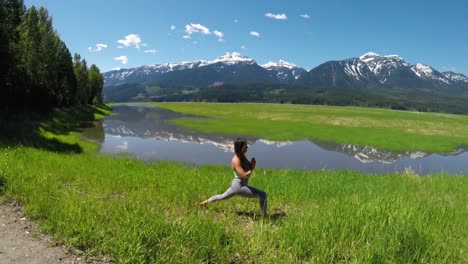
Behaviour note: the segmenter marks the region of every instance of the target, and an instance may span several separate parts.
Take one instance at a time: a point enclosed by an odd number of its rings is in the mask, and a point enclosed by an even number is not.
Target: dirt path
[[[28,220],[23,216],[21,207],[16,202],[7,202],[3,204],[0,202],[0,264],[17,264],[21,263],[36,264],[63,263],[85,263],[82,257],[75,254],[71,254],[64,246],[55,246],[50,236],[40,234],[38,226],[33,222]],[[111,263],[105,258],[98,260],[87,260],[86,263]]]

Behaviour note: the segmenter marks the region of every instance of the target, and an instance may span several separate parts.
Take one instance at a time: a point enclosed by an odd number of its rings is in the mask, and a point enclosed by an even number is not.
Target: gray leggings
[[[236,178],[232,180],[231,185],[221,196],[221,194],[215,195],[208,199],[208,203],[215,202],[221,200],[228,199],[236,195],[238,195],[249,198],[260,198],[260,207],[264,214],[267,214],[267,194],[263,191],[247,185],[248,182],[240,179]]]

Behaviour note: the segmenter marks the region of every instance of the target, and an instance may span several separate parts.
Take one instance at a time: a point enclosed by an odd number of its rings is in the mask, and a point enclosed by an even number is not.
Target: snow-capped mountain
[[[462,74],[453,72],[451,71],[447,71],[442,73],[446,78],[450,80],[451,83],[468,83],[468,77]]]
[[[150,82],[160,76],[164,74],[169,72],[190,69],[197,67],[206,63],[205,61],[195,61],[193,62],[183,62],[178,64],[174,63],[157,64],[149,65],[142,66],[137,68],[125,69],[114,70],[109,72],[104,73],[104,78],[105,86],[125,84],[128,83],[138,83],[142,81],[146,82]]]
[[[221,63],[227,65],[231,65],[241,63],[252,64],[256,64],[255,60],[252,59],[235,52],[231,53],[226,53],[218,58],[212,61],[210,61],[206,64],[214,64]]]
[[[255,60],[235,52],[233,53],[226,53],[219,57],[211,61],[206,61],[202,60],[176,63],[171,63],[147,65],[136,68],[116,70],[104,73],[105,86],[112,86],[131,83],[148,84],[156,84],[170,86],[210,86],[224,84],[241,84],[252,83],[273,82],[290,83],[299,77],[305,70],[293,64],[282,61],[276,64],[268,64],[268,69],[257,64]]]
[[[468,83],[468,78],[464,75],[450,72],[442,73],[427,65],[419,63],[414,65],[406,61],[398,55],[381,55],[371,52],[361,56],[340,61],[331,61],[324,63],[304,74],[299,78],[298,83],[313,86],[325,88],[361,88],[384,87],[417,88],[444,88],[460,86],[460,83]]]
[[[307,71],[306,70],[294,64],[287,62],[283,60],[279,60],[277,63],[273,62],[269,62],[265,64],[261,65],[261,66],[267,70],[270,74],[271,79],[273,80],[277,79],[279,82],[286,83],[292,83],[296,80],[303,74]]]
[[[137,84],[143,86],[151,84],[167,87],[202,87],[217,86],[225,84],[238,85],[261,83],[295,84],[318,88],[392,88],[396,87],[404,89],[419,88],[443,90],[453,88],[468,89],[468,77],[462,74],[451,72],[440,72],[429,66],[419,63],[413,65],[397,55],[381,55],[371,52],[365,54],[361,56],[338,61],[328,61],[306,72],[303,68],[282,60],[259,65],[255,60],[235,52],[225,54],[211,61],[202,60],[148,65],[135,68],[115,70],[104,73],[105,86],[115,86],[123,84]]]
[[[431,67],[430,66],[418,63],[418,64],[412,66],[411,69],[416,75],[422,79],[428,80],[432,80],[440,83],[441,84],[446,84],[450,85],[452,84],[448,78],[444,75]]]
[[[364,65],[368,67],[371,72],[375,75],[380,83],[385,83],[390,75],[396,70],[402,67],[407,67],[411,65],[405,61],[397,55],[393,55],[381,56],[375,53],[369,52],[359,57],[359,60],[363,62]]]

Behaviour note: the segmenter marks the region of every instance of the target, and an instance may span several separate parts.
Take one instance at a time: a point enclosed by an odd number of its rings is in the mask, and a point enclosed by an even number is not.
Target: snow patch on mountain
[[[417,64],[411,68],[415,74],[419,77],[424,77],[432,74],[433,73],[432,68],[426,65],[418,63],[419,64]]]
[[[378,79],[380,83],[385,83],[387,79],[392,73],[395,70],[401,67],[407,67],[411,65],[403,60],[400,56],[396,55],[388,55],[382,56],[373,52],[369,52],[359,57],[359,60],[363,62],[369,69]]]
[[[221,63],[229,65],[231,65],[239,63],[245,63],[252,64],[257,63],[252,59],[248,57],[244,56],[237,52],[229,53],[228,52],[216,59],[207,63],[207,65],[211,64]],[[207,66],[206,65],[202,65],[205,66]]]
[[[135,71],[135,69],[120,69],[118,70],[114,70],[105,75],[105,80],[108,79],[112,79],[123,80]]]
[[[274,73],[278,79],[282,80],[286,80],[290,78],[292,74],[293,79],[298,79],[302,74],[306,72],[306,70],[292,63],[282,60],[277,61],[279,62],[269,62],[260,66],[269,71]]]
[[[419,63],[411,67],[411,69],[417,76],[421,78],[439,81],[447,84],[451,84],[448,78],[447,78],[442,74],[439,73],[429,66]]]
[[[465,80],[462,76],[452,77],[442,74],[428,66],[420,63],[413,65],[407,62],[398,55],[385,55],[383,56],[373,52],[369,52],[357,58],[344,60],[344,71],[350,76],[357,80],[361,80],[363,78],[369,78],[372,76],[367,76],[366,74],[368,69],[377,79],[382,84],[386,83],[389,76],[391,76],[394,71],[402,69],[407,69],[412,71],[418,78],[435,81],[446,84],[451,84],[451,80],[457,79],[458,80]],[[468,78],[466,78],[466,79],[468,83]]]
[[[353,77],[357,80],[359,80],[363,77],[365,77],[365,75],[363,73],[363,67],[366,67],[366,65],[364,62],[363,64],[361,60],[352,59],[348,59],[350,60],[345,60],[345,65],[344,70],[348,75]]]
[[[366,62],[374,59],[375,58],[381,56],[378,54],[373,52],[369,52],[359,57],[360,60],[364,62]]]
[[[464,82],[468,83],[468,77],[462,74],[453,72],[451,71],[447,71],[442,73],[446,78],[454,82]]]
[[[265,64],[261,65],[262,67],[266,69],[278,67],[282,67],[290,69],[301,68],[296,65],[292,63],[287,62],[283,60],[279,60],[277,63],[273,62],[269,62]]]

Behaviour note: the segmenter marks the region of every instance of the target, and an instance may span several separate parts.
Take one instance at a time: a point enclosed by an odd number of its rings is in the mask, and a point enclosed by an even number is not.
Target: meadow
[[[233,136],[242,135],[248,135],[273,140],[302,140],[306,139],[328,141],[339,143],[374,147],[385,150],[398,151],[450,152],[459,147],[468,146],[468,116],[447,114],[401,111],[371,108],[278,104],[240,103],[154,103],[153,105],[178,112],[208,117],[198,119],[184,118],[173,120],[176,124],[199,131],[222,133]]]
[[[40,223],[43,232],[52,234],[56,242],[74,246],[89,255],[104,253],[119,263],[291,263],[301,262],[324,263],[464,263],[468,261],[468,177],[441,175],[418,176],[412,172],[371,175],[350,171],[306,171],[257,169],[250,183],[268,193],[270,219],[262,220],[257,200],[237,197],[201,208],[197,204],[211,195],[224,192],[232,178],[232,169],[222,166],[196,166],[164,161],[149,163],[122,156],[111,157],[98,154],[92,143],[83,141],[79,136],[79,126],[110,113],[108,109],[95,108],[76,111],[59,111],[49,116],[26,120],[20,125],[14,122],[3,123],[4,131],[13,131],[22,127],[29,127],[12,140],[2,136],[0,143],[0,201],[15,199],[23,205],[26,215]],[[222,105],[229,114],[218,113],[219,119],[236,120],[235,106],[242,106],[243,113],[249,109],[265,109],[265,105]],[[210,105],[175,104],[192,110],[198,107],[197,114],[209,116],[214,107]],[[432,122],[425,115],[409,113],[420,117],[420,122]],[[348,108],[332,110],[345,117]],[[310,114],[298,113],[287,123]],[[272,116],[282,106],[270,105]],[[403,118],[405,113],[383,114],[384,118],[399,114]],[[265,122],[265,131],[275,126]],[[235,123],[223,127],[236,128]],[[299,111],[301,106],[289,106]],[[282,137],[293,132],[284,131]],[[255,125],[247,122],[244,127]]]

